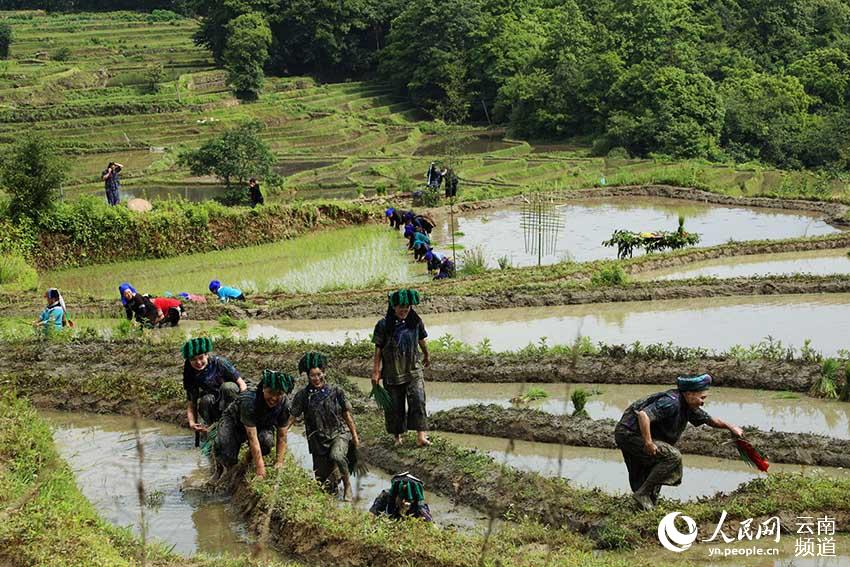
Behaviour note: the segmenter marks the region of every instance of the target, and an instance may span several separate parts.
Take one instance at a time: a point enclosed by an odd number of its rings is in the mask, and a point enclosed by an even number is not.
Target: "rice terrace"
[[[231,0],[0,0],[0,436],[0,565],[43,566],[646,566],[849,566],[850,551],[850,3],[846,0],[423,0],[399,1]]]

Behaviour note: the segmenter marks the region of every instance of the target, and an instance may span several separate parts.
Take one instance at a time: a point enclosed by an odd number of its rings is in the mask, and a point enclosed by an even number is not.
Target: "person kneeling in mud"
[[[338,479],[334,474],[335,469],[344,486],[344,500],[349,503],[352,497],[348,458],[350,442],[356,449],[361,444],[352,415],[351,406],[342,389],[335,385],[328,384],[325,379],[327,357],[322,353],[308,352],[299,360],[299,372],[307,374],[309,381],[307,385],[294,396],[291,406],[291,417],[287,426],[287,430],[294,424],[297,417],[304,416],[305,430],[308,441],[308,447],[313,459],[313,469],[316,480],[330,492],[335,493],[338,485]]]
[[[237,463],[241,447],[247,440],[249,447],[249,458],[253,462],[256,476],[265,477],[266,471],[263,456],[269,454],[274,443],[276,450],[275,469],[283,464],[286,451],[286,439],[287,425],[290,419],[289,405],[287,396],[294,388],[295,378],[288,374],[267,369],[263,371],[262,379],[257,389],[243,392],[236,401],[227,408],[216,428],[214,448],[216,470],[213,478],[213,482]]]
[[[247,385],[237,370],[226,358],[210,354],[213,349],[212,340],[206,337],[192,338],[184,344],[181,350],[184,359],[183,370],[183,384],[187,399],[187,417],[190,429],[197,433],[206,432],[209,426],[218,421],[227,407],[238,398],[239,394],[247,389]]]
[[[677,378],[677,388],[654,394],[633,403],[624,413],[615,430],[615,442],[623,454],[634,499],[643,509],[650,510],[656,505],[662,485],[678,486],[682,479],[682,455],[675,446],[689,422],[695,426],[708,425],[714,428],[727,429],[736,437],[744,435],[741,428],[712,417],[702,409],[712,380],[709,374],[704,375]]]
[[[388,310],[385,317],[376,323],[372,340],[376,347],[373,358],[372,384],[377,386],[382,379],[393,403],[392,411],[385,412],[386,431],[395,436],[396,444],[402,444],[402,435],[409,429],[417,430],[417,446],[431,445],[426,436],[427,426],[423,367],[427,368],[431,365],[426,339],[428,335],[421,319],[412,307],[419,304],[419,292],[409,289],[402,289],[390,294]],[[420,363],[420,348],[423,355]]]
[[[375,500],[369,511],[374,515],[379,516],[384,515],[394,519],[400,519],[404,517],[409,517],[421,519],[427,522],[432,522],[432,516],[428,505],[425,501],[424,482],[407,472],[402,472],[392,477],[390,490],[383,490]]]

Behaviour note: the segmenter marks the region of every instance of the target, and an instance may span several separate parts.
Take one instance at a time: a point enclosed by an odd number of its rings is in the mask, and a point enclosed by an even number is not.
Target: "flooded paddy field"
[[[140,420],[138,426],[145,457],[141,477],[144,481],[147,497],[144,513],[147,537],[164,542],[185,556],[200,552],[212,554],[241,555],[252,552],[253,537],[240,517],[228,507],[226,496],[215,496],[196,490],[181,490],[185,486],[198,486],[210,474],[208,460],[194,446],[193,438],[188,430],[159,422]],[[133,418],[124,416],[43,411],[42,415],[52,424],[57,448],[74,471],[80,490],[104,518],[117,525],[130,527],[138,534],[141,530],[141,514],[136,487],[139,476],[139,465],[136,447],[136,429]],[[467,530],[484,530],[488,519],[482,514],[429,491],[427,500],[440,526]],[[355,506],[367,511],[380,491],[389,486],[391,474],[372,467],[367,475],[353,480]],[[299,464],[309,470],[313,468],[306,440],[300,432],[289,432],[287,449]]]
[[[427,405],[429,413],[477,404],[493,404],[505,407],[513,407],[511,400],[528,392],[530,388],[545,392],[546,397],[522,406],[557,415],[570,414],[575,410],[569,396],[575,389],[583,389],[592,394],[587,401],[585,410],[592,419],[619,419],[624,411],[632,402],[654,393],[670,389],[671,385],[634,385],[626,384],[610,385],[588,384],[460,383],[428,381],[426,385]],[[741,426],[754,426],[765,431],[772,430],[797,433],[809,433],[850,440],[850,403],[771,391],[715,387],[710,391],[705,408],[712,414]],[[368,392],[371,387],[369,378],[351,377],[363,392]]]
[[[693,263],[685,266],[641,273],[633,277],[639,280],[677,280],[704,277],[729,278],[775,275],[800,274],[825,275],[850,273],[850,257],[845,249],[834,249],[784,253],[749,255],[723,258]]]
[[[649,197],[575,200],[558,207],[563,225],[557,236],[555,252],[542,257],[542,264],[551,264],[567,260],[580,261],[616,258],[616,248],[604,247],[601,242],[610,238],[614,230],[621,229],[638,232],[663,230],[676,231],[679,216],[685,216],[685,230],[701,235],[699,246],[711,246],[735,241],[778,239],[831,234],[839,231],[814,213],[776,209],[714,205],[684,200]],[[455,218],[455,242],[465,249],[482,247],[490,267],[497,267],[497,258],[508,257],[514,266],[528,266],[537,264],[537,257],[526,252],[525,237],[521,224],[523,212],[519,206],[457,214]],[[452,244],[448,218],[442,220],[432,236],[439,248],[446,249]]]
[[[785,296],[752,296],[633,302],[488,310],[424,315],[423,319],[432,342],[447,335],[470,345],[477,345],[486,339],[494,351],[517,350],[545,339],[547,345],[572,344],[578,335],[607,344],[647,344],[671,342],[677,346],[698,347],[723,351],[738,345],[747,346],[760,343],[768,338],[799,349],[809,339],[813,348],[831,357],[848,347],[846,337],[850,335],[850,294],[835,293]],[[248,320],[245,338],[276,338],[280,340],[306,340],[324,343],[340,343],[350,340],[370,339],[376,322],[384,313],[377,313],[370,318],[297,320]],[[188,332],[215,324],[191,319],[181,324]]]
[[[507,439],[472,435],[439,432],[439,435],[458,445],[488,454],[501,463],[520,469],[539,473],[546,476],[558,476],[568,479],[576,485],[588,488],[598,488],[608,493],[623,494],[629,493],[628,477],[621,452],[617,450],[600,449],[521,441],[514,441],[511,450]],[[730,492],[743,483],[764,475],[747,466],[744,462],[692,455],[683,455],[684,472],[682,485],[675,487],[665,486],[662,490],[663,497],[681,500],[692,500],[722,492]],[[771,464],[770,472],[787,472],[824,475],[836,478],[850,478],[850,470],[824,467],[807,467],[796,465]]]
[[[247,293],[254,291],[263,292],[276,289],[306,292],[408,282],[425,277],[425,267],[412,263],[401,239],[381,226],[364,226],[323,231],[288,240],[263,245],[170,258],[132,261],[49,272],[41,276],[44,285],[57,287],[65,292],[74,291],[96,297],[117,297],[117,285],[123,281],[130,281],[140,292],[162,295],[167,291],[208,294],[208,281],[215,279],[240,288]]]

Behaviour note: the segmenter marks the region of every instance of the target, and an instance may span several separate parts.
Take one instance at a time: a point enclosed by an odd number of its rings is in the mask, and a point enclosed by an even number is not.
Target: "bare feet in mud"
[[[403,444],[403,440],[401,435],[396,435],[394,445],[396,446],[400,446]]]
[[[343,498],[343,502],[349,503],[353,501],[352,492],[350,487],[346,487],[344,491]]]
[[[419,432],[417,438],[417,446],[422,447],[430,446],[432,444],[430,440],[426,437],[425,432]]]
[[[641,493],[637,492],[632,494],[632,498],[638,505],[642,510],[651,510],[655,507],[650,497]]]

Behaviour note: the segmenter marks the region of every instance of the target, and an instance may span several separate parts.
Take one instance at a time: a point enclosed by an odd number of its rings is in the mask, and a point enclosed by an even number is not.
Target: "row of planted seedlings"
[[[657,512],[630,513],[625,498],[576,487],[564,478],[551,478],[499,464],[493,457],[465,449],[440,437],[429,450],[397,448],[383,432],[381,415],[366,404],[349,379],[336,371],[336,379],[360,402],[356,419],[368,449],[368,461],[392,471],[410,470],[425,480],[432,491],[443,492],[464,503],[500,517],[521,518],[581,534],[586,544],[598,547],[629,547],[647,544],[668,501]],[[146,416],[172,421],[181,420],[176,343],[143,341],[115,342],[80,338],[47,344],[34,341],[12,341],[6,351],[7,381],[39,403],[68,408],[124,412],[141,402]],[[717,518],[721,509],[735,509],[742,517],[781,513],[791,514],[808,510],[828,511],[840,518],[847,517],[846,478],[775,474],[745,484],[729,496],[720,495],[676,506],[702,523]],[[266,366],[285,368],[292,365],[303,350],[317,345],[283,344],[272,341],[221,341],[218,348],[250,377]],[[667,360],[667,370],[705,363],[723,385],[732,381],[730,370],[739,364],[735,375],[752,386],[765,369],[787,368],[815,374],[816,360],[755,360],[745,364],[713,358],[704,360]],[[591,358],[621,360],[622,356],[573,354],[551,354],[546,364],[526,358],[513,361],[517,366],[533,371],[535,367],[567,367],[586,372]],[[452,364],[481,369],[482,374],[497,362],[511,364],[510,356],[492,355],[477,359],[440,353],[434,360],[431,378],[440,378]],[[369,345],[322,346],[331,356],[336,369],[346,374],[369,363]],[[828,446],[846,454],[845,441],[800,434],[793,441],[811,452]],[[559,426],[547,428],[557,434],[553,441],[589,443],[579,436],[562,435],[572,427],[561,418]],[[492,413],[511,435],[523,428],[511,422],[522,423],[523,415],[511,416]],[[605,424],[585,423],[597,439],[605,436]],[[748,429],[748,435],[759,435],[760,442],[769,444],[774,434]],[[132,379],[119,389],[116,367]],[[55,388],[75,394],[57,400],[50,395]],[[526,430],[535,430],[546,416],[534,416]],[[434,416],[439,425],[451,423],[450,416]],[[792,460],[796,457],[777,453],[777,458]],[[630,354],[636,362],[647,354]],[[669,381],[669,376],[655,381]]]

